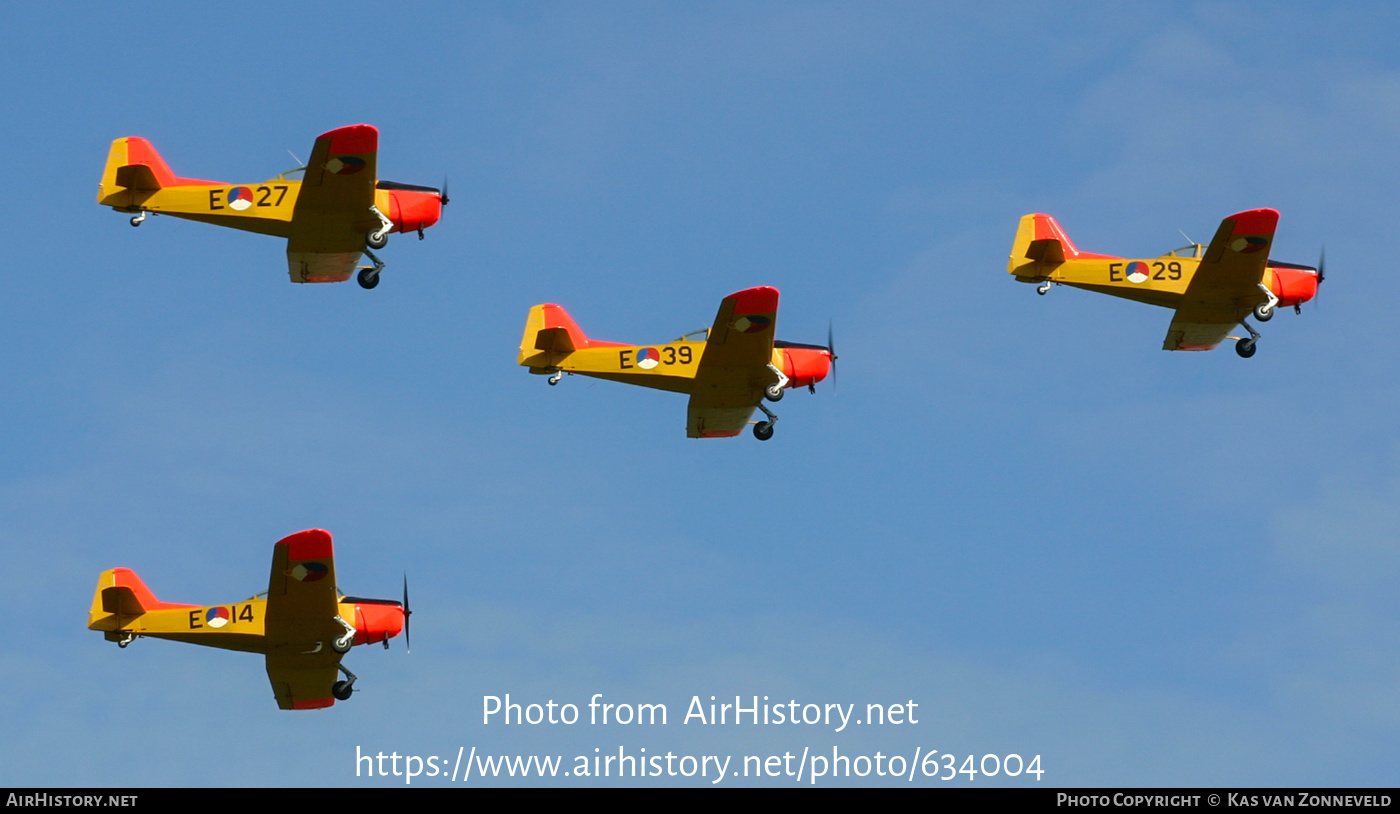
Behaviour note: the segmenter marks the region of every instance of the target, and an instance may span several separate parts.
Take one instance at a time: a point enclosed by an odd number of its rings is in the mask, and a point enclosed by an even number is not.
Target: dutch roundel
[[[220,628],[229,623],[231,619],[231,615],[227,607],[212,607],[206,614],[206,623],[209,627],[216,628]]]
[[[251,189],[247,187],[239,186],[229,190],[227,198],[228,207],[236,211],[242,211],[247,209],[253,205],[253,193]]]

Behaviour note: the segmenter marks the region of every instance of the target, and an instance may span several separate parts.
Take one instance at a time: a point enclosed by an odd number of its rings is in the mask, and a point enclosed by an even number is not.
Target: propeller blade
[[[829,321],[828,338],[828,343],[827,348],[830,355],[831,365],[831,372],[833,392],[834,393],[837,385],[836,368],[837,355],[834,344],[834,324]]]
[[[449,203],[450,199],[448,193],[448,180],[445,175],[440,196],[440,204],[444,207]]]
[[[406,572],[403,579],[403,601],[405,647],[406,653],[411,653],[410,622],[411,612],[409,604],[409,599]]]
[[[1317,269],[1318,273],[1318,281],[1319,287],[1325,278],[1325,247],[1323,247],[1321,251]]]

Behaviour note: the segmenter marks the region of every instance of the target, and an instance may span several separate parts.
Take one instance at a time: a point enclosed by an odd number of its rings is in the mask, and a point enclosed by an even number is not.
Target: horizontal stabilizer
[[[146,612],[144,608],[134,592],[130,587],[122,586],[115,586],[102,589],[100,593],[102,610],[106,613],[133,616]]]
[[[577,349],[568,330],[562,327],[553,327],[539,330],[536,335],[535,349],[552,353],[568,353]]]
[[[155,173],[150,166],[143,164],[124,165],[117,169],[115,179],[117,185],[128,189],[144,191],[153,191],[161,189],[161,184]]]

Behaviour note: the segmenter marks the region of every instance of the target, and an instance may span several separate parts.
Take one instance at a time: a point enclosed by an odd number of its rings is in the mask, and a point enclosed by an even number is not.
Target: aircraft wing
[[[289,271],[294,282],[310,282],[348,279],[354,271],[366,244],[366,234],[381,223],[369,209],[375,201],[378,130],[373,126],[361,124],[336,129],[317,137],[305,171],[294,209],[288,244]]]
[[[286,709],[303,709],[329,706],[334,703],[331,692],[340,658],[331,647],[331,642],[345,631],[335,620],[339,596],[336,587],[331,534],[327,531],[315,529],[292,534],[275,544],[268,590],[265,621],[266,667],[279,707]]]
[[[773,287],[755,287],[731,294],[722,301],[698,365],[688,407],[687,437],[720,437],[737,435],[743,430],[763,396],[763,389],[778,378],[768,367],[772,362],[774,335],[779,292]]]
[[[1279,213],[1272,209],[1257,209],[1231,215],[1223,221],[1209,245],[1176,310],[1163,345],[1165,350],[1210,350],[1227,337],[1255,305],[1268,300],[1259,286],[1263,279]]]
[[[300,668],[278,661],[269,654],[267,662],[267,672],[280,709],[314,709],[332,706],[335,700],[332,694],[332,686],[338,678],[338,668],[334,665]]]

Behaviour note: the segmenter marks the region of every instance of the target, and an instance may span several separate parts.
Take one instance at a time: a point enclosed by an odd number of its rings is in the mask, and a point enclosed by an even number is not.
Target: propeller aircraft
[[[98,203],[121,212],[136,213],[129,222],[138,227],[153,213],[287,238],[289,277],[296,283],[342,282],[359,270],[358,282],[365,289],[375,288],[384,265],[371,250],[384,248],[391,233],[416,231],[422,240],[423,230],[437,223],[448,200],[447,190],[378,180],[376,167],[378,129],[361,124],[334,129],[316,138],[308,164],[261,183],[233,184],[177,177],[147,139],[137,137],[118,138],[112,143],[98,194]],[[373,262],[373,266],[358,266],[362,252]]]
[[[268,593],[225,605],[205,606],[160,602],[133,571],[121,567],[101,573],[86,626],[123,648],[143,636],[266,655],[266,670],[280,709],[312,709],[328,707],[350,698],[357,677],[341,664],[342,657],[352,646],[380,642],[388,649],[388,639],[403,632],[407,649],[409,608],[406,578],[402,601],[346,597],[337,590],[331,533],[317,528],[292,534],[275,544]],[[337,681],[338,670],[347,678]]]
[[[777,417],[762,401],[779,401],[787,388],[806,386],[815,393],[815,384],[834,371],[835,355],[829,331],[828,346],[774,341],[779,291],[771,287],[754,287],[724,297],[712,326],[660,345],[633,345],[589,339],[560,304],[541,304],[530,308],[517,362],[534,374],[549,374],[548,384],[557,385],[565,372],[688,394],[687,436],[692,438],[731,437],[741,433],[756,409],[763,412],[767,419],[753,424],[753,434],[762,441],[771,438]]]
[[[1137,260],[1079,251],[1054,219],[1046,214],[1028,214],[1021,219],[1007,269],[1019,282],[1040,283],[1037,292],[1043,295],[1054,285],[1065,285],[1170,308],[1175,311],[1162,348],[1166,350],[1201,351],[1213,349],[1226,338],[1236,339],[1236,353],[1245,359],[1254,355],[1260,334],[1244,320],[1252,314],[1260,323],[1270,320],[1277,308],[1292,306],[1300,314],[1302,304],[1314,298],[1324,277],[1324,259],[1314,267],[1269,260],[1269,255],[1279,215],[1274,209],[1255,209],[1231,215],[1223,221],[1208,246],[1192,244],[1154,259]],[[1237,324],[1245,329],[1249,337],[1228,336]]]

